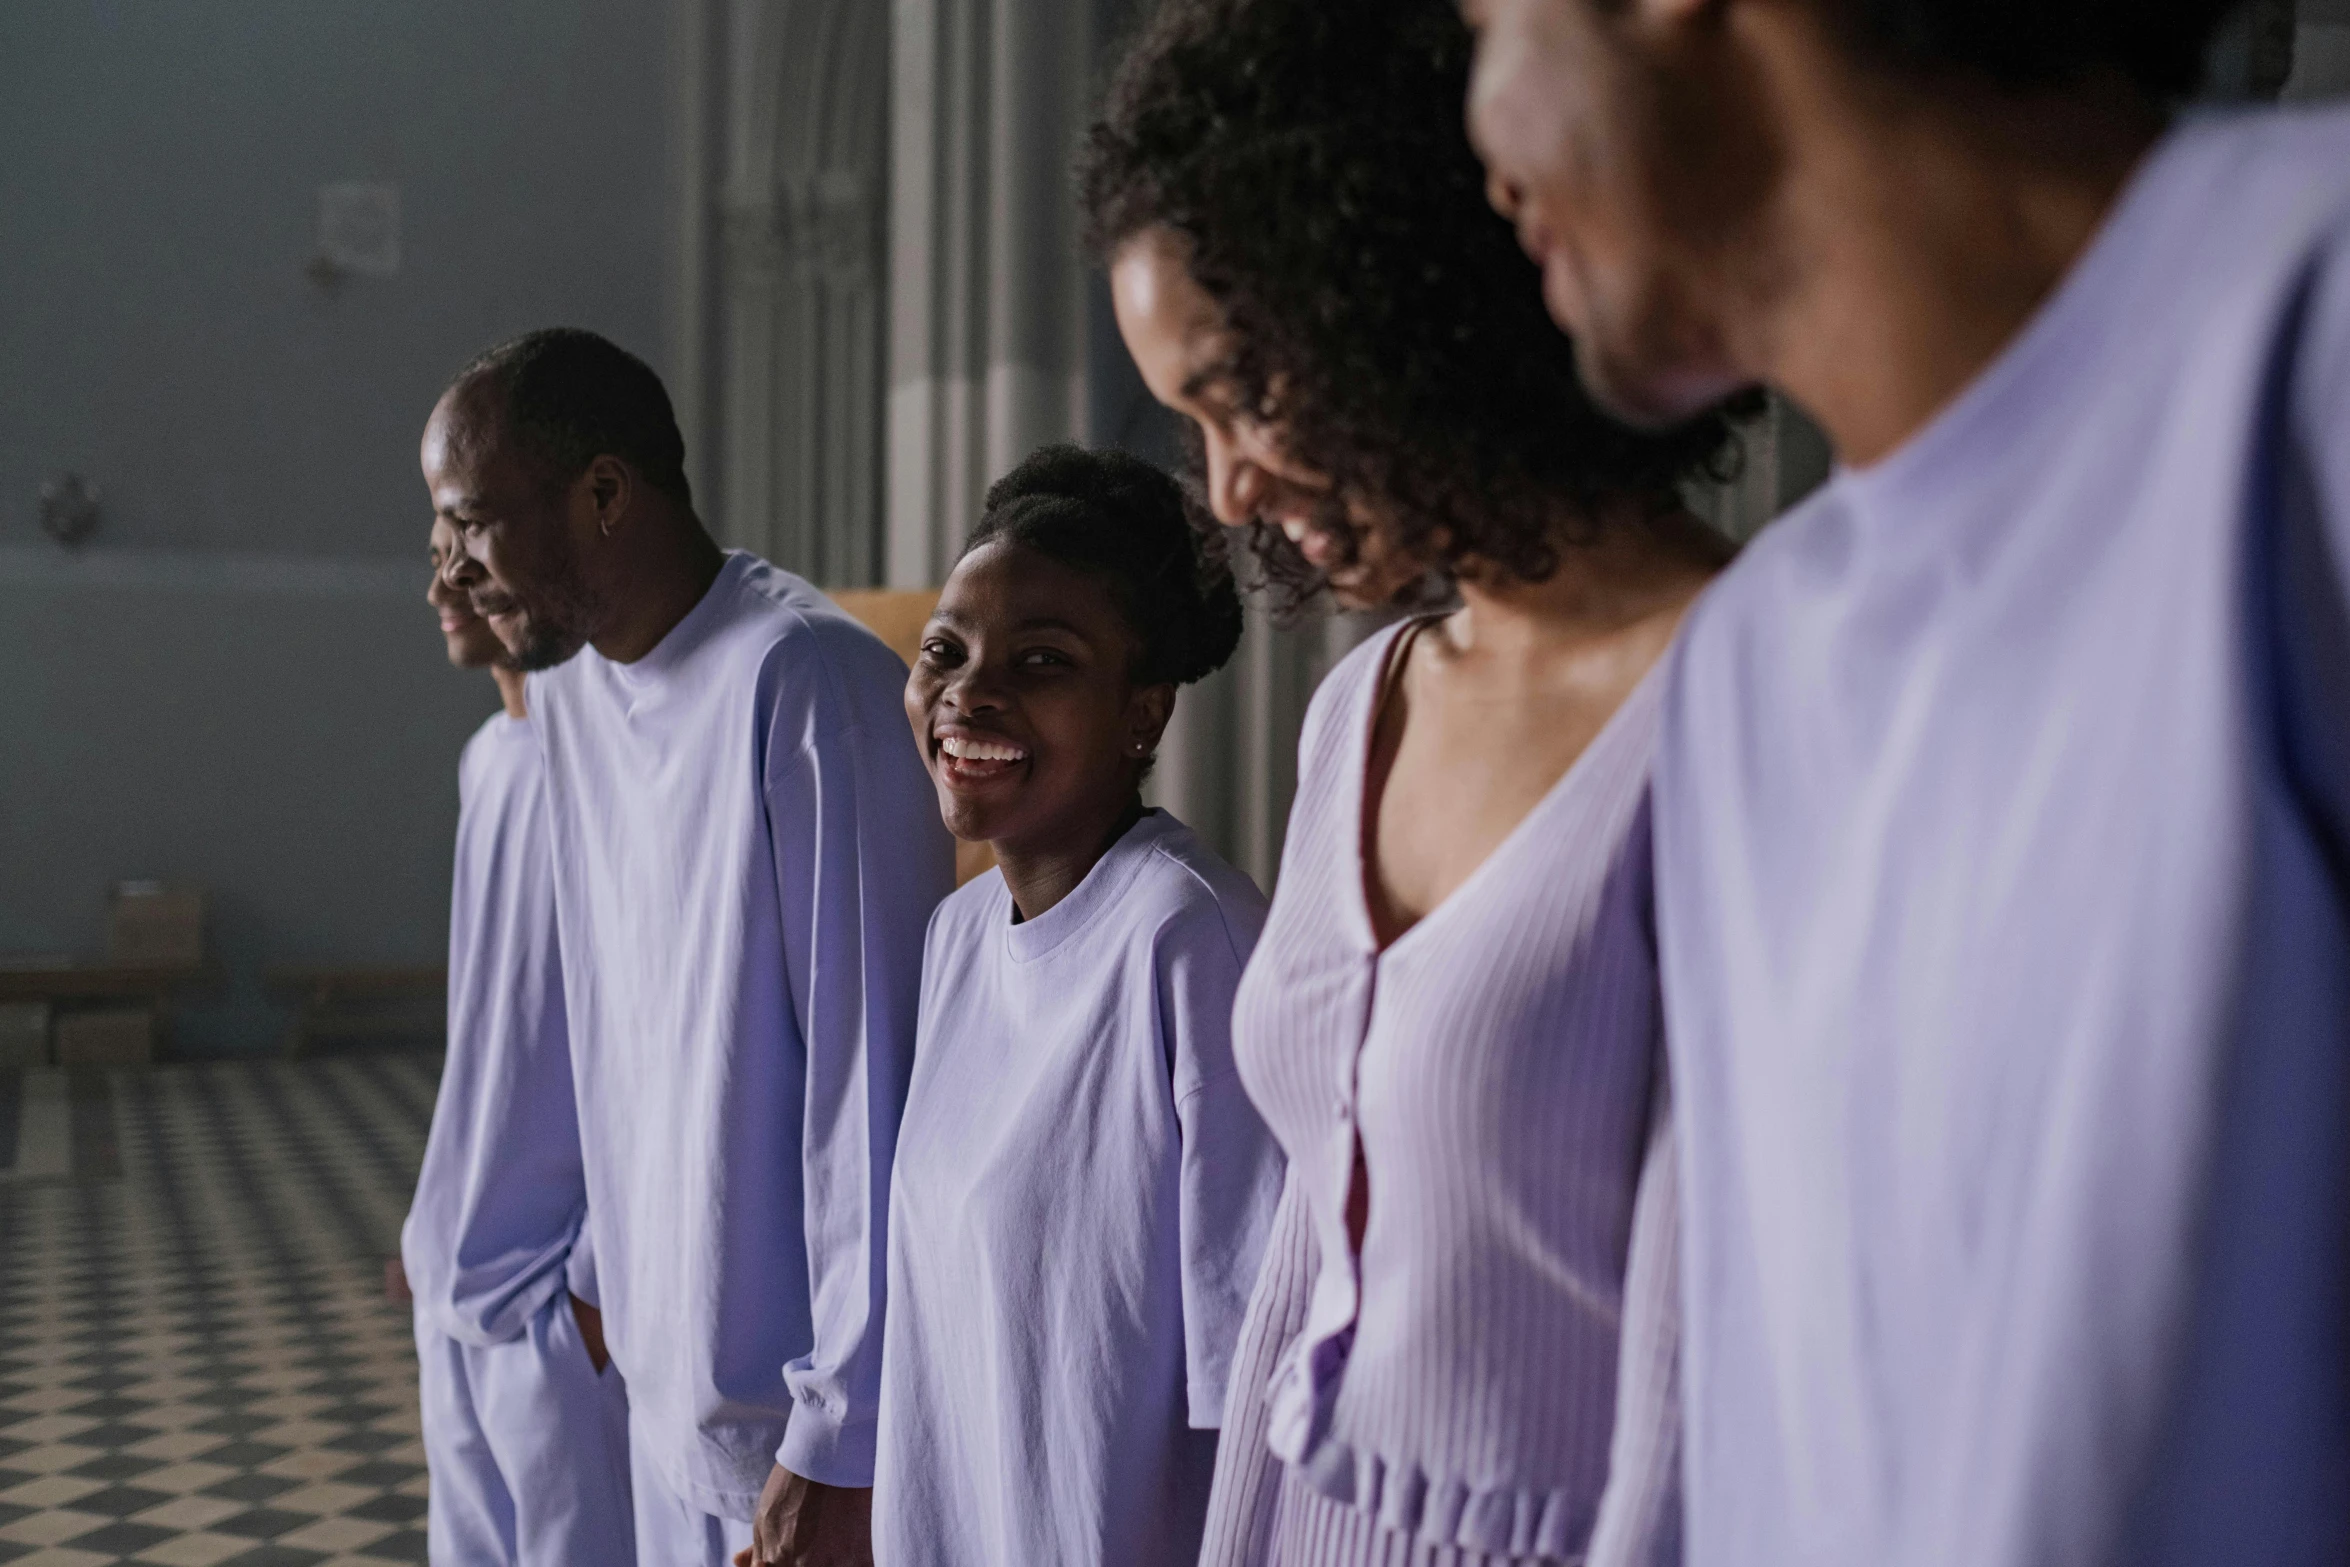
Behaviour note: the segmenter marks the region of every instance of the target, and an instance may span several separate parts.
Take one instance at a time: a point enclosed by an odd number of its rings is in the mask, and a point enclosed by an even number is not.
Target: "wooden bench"
[[[0,957],[0,1001],[46,1002],[52,1004],[101,1001],[141,1000],[160,1005],[174,989],[206,976],[202,966],[159,968],[75,963],[71,959],[43,958],[34,963],[18,963]]]
[[[298,1057],[322,1044],[445,1037],[447,979],[445,967],[405,967],[290,968],[270,970],[264,977],[265,990],[295,1010],[284,1041],[285,1054]]]
[[[81,963],[65,957],[42,956],[26,958],[0,957],[0,1004],[30,1003],[46,1008],[45,1028],[51,1043],[41,1054],[62,1066],[134,1066],[152,1062],[168,1039],[173,999],[182,989],[200,983],[217,983],[218,976],[204,965],[164,967],[107,963]]]
[[[0,955],[0,1004],[32,1004],[46,1009],[47,1052],[61,1066],[133,1066],[151,1063],[168,1031],[173,993],[200,980],[218,981],[205,956],[205,895],[197,888],[148,880],[118,882],[112,889],[106,958],[92,963],[63,955],[24,954]],[[26,1041],[12,1041],[12,1055],[26,1055]]]

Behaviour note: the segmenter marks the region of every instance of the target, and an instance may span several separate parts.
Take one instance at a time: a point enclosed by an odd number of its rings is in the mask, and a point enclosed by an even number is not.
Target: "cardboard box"
[[[0,1004],[0,1070],[21,1070],[46,1067],[50,1062],[49,1047],[50,1009],[46,1002],[14,1002]]]
[[[204,955],[203,932],[204,899],[200,891],[152,882],[124,882],[115,889],[107,961],[117,967],[151,969],[192,969],[202,966]]]
[[[61,1013],[53,1024],[57,1065],[62,1068],[81,1066],[112,1067],[144,1065],[153,1062],[156,1030],[153,1010],[146,1008],[114,1008]]]

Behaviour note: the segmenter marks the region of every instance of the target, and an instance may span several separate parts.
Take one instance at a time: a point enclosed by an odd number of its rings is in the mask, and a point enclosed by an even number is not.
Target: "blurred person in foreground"
[[[867,1561],[889,1171],[911,1060],[922,936],[931,909],[952,886],[952,851],[899,706],[906,668],[885,646],[801,579],[711,541],[694,512],[668,395],[649,367],[593,333],[556,328],[493,348],[461,373],[434,409],[421,449],[429,491],[465,550],[450,572],[523,669],[542,749],[582,1141],[608,1343],[630,1386],[630,1452],[639,1558],[650,1564],[723,1563],[749,1545],[760,1562],[826,1566]]]
[[[1297,793],[1269,919],[1236,998],[1233,1055],[1288,1159],[1287,1187],[1234,1362],[1203,1559],[1216,1567],[1476,1567],[1527,1562],[1641,1563],[1671,1556],[1678,1530],[1672,1115],[1662,1085],[1650,915],[1647,787],[1663,656],[1687,607],[1731,552],[1679,499],[1680,484],[1714,469],[1731,436],[1718,414],[1659,435],[1632,430],[1594,410],[1543,311],[1538,276],[1491,210],[1459,117],[1472,40],[1447,0],[1170,0],[1123,63],[1086,153],[1084,195],[1125,341],[1153,395],[1190,422],[1209,519],[1243,529],[1277,589],[1354,608],[1413,611],[1339,663],[1314,697],[1301,740]]]
[[[1140,793],[1181,686],[1205,678],[1231,658],[1244,620],[1227,562],[1191,529],[1176,481],[1127,453],[1045,446],[996,483],[927,624],[905,702],[950,831],[994,848],[995,866],[940,905],[927,938],[917,1059],[892,1186],[889,1297],[875,1494],[876,1559],[901,1567],[1194,1567],[1234,1347],[1281,1186],[1281,1157],[1231,1065],[1232,998],[1266,912],[1256,886]]]
[[[525,707],[523,676],[456,580],[463,549],[449,522],[431,524],[429,602],[437,612],[451,664],[494,677],[502,704],[465,746],[459,769],[460,810],[451,913],[447,1053],[413,1203],[402,1233],[402,1264],[414,1299],[424,1446],[431,1480],[427,1533],[432,1560],[495,1567],[633,1564],[625,1390],[603,1344],[565,1015],[539,750]]]
[[[1847,1567],[2340,1562],[2350,1558],[2350,287],[2350,110],[2175,115],[2226,7],[2216,1],[1468,0],[1481,40],[1471,126],[1595,392],[1630,415],[1675,420],[1755,381],[1779,386],[1827,427],[1844,465],[1828,488],[1767,531],[1691,616],[1666,706],[1655,799],[1662,965],[1685,1173],[1689,1526],[1693,1562]]]

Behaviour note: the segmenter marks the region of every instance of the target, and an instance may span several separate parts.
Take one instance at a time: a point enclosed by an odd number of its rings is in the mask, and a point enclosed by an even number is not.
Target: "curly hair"
[[[1572,344],[1547,317],[1538,272],[1486,199],[1485,176],[1462,127],[1473,40],[1449,0],[1165,0],[1121,64],[1080,159],[1081,198],[1091,247],[1106,259],[1143,231],[1164,228],[1184,242],[1190,274],[1218,306],[1236,345],[1225,373],[1242,404],[1280,421],[1288,447],[1334,482],[1325,510],[1332,538],[1351,549],[1347,501],[1361,501],[1395,548],[1448,578],[1473,559],[1529,581],[1551,575],[1565,546],[1589,537],[1599,502],[1636,496],[1654,517],[1675,508],[1685,479],[1729,476],[1736,458],[1728,415],[1718,410],[1664,432],[1636,431],[1601,412],[1580,386]],[[1280,531],[1260,520],[1249,525],[1250,548],[1281,598],[1293,605],[1315,596],[1326,581]],[[1195,524],[1213,526],[1194,498]]]
[[[991,487],[962,553],[996,541],[1012,543],[1104,580],[1140,645],[1132,677],[1140,684],[1190,684],[1222,668],[1235,651],[1242,629],[1243,611],[1220,537],[1194,529],[1180,485],[1153,464],[1128,453],[1057,444],[1041,447]]]
[[[1863,52],[1895,66],[1930,74],[1964,72],[2011,91],[2062,86],[2098,70],[2118,72],[2155,99],[2185,94],[2198,83],[2211,43],[2236,0],[1831,0],[1830,13]]]

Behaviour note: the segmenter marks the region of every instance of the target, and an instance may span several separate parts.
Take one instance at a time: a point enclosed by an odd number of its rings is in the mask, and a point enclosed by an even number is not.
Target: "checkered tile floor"
[[[375,1054],[314,1061],[171,1066],[77,1081],[75,1131],[86,1143],[112,1129],[116,1146],[93,1159],[77,1148],[71,1176],[0,1184],[0,1563],[11,1567],[93,1567],[122,1561],[169,1567],[348,1567],[425,1561],[426,1486],[408,1309],[385,1298],[383,1259],[394,1253],[435,1091],[437,1057]]]

